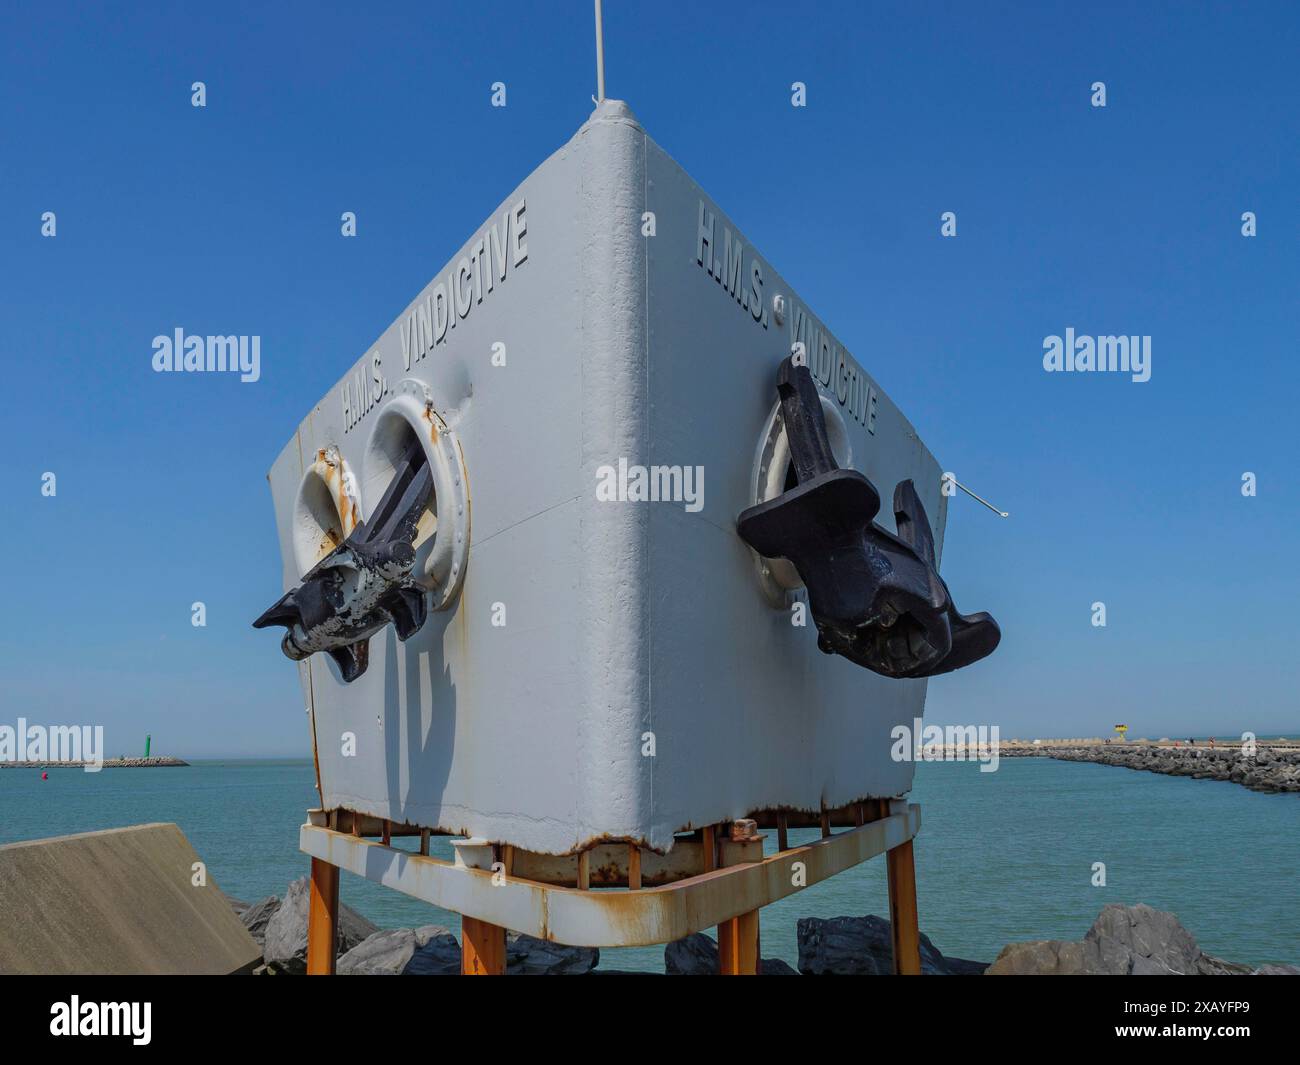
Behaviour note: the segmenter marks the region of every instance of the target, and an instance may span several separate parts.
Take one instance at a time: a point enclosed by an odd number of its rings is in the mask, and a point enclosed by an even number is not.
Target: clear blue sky
[[[1296,5],[1102,4],[646,4],[606,2],[608,95],[627,99],[648,130],[728,211],[909,415],[944,466],[1013,514],[1004,522],[963,497],[953,500],[944,569],[960,608],[995,612],[1005,639],[993,660],[930,685],[933,720],[1000,724],[1004,736],[1095,735],[1124,720],[1141,736],[1297,731],[1297,325],[1300,320],[1300,9]],[[3,322],[4,721],[104,722],[111,755],[138,749],[147,730],[161,751],[189,755],[310,753],[296,674],[271,637],[248,626],[280,588],[266,471],[298,421],[510,189],[587,118],[594,89],[591,4],[566,4],[287,5],[5,5],[0,15],[0,318]],[[261,382],[150,372],[151,338],[179,326],[196,333],[261,334]],[[1151,334],[1153,380],[1043,373],[1042,339],[1072,327],[1082,334]],[[359,237],[339,237],[342,211],[358,213]],[[489,107],[489,85],[507,83],[508,107]],[[940,238],[941,212],[958,214],[957,238]],[[793,81],[808,84],[808,107],[789,106]],[[43,211],[57,212],[58,237],[40,237]],[[1258,474],[1258,497],[1241,497],[1242,471]],[[1091,83],[1106,82],[1107,108],[1089,106]],[[190,106],[192,81],[207,83],[207,108]],[[192,601],[207,603],[207,628],[191,627]],[[58,473],[56,498],[39,494],[45,470]],[[1258,214],[1258,237],[1239,234],[1246,210]],[[1107,628],[1090,625],[1095,600],[1107,603]]]

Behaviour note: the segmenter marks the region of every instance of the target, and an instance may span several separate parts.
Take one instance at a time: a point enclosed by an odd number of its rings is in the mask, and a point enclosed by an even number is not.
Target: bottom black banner
[[[280,976],[244,978],[110,977],[10,977],[1,982],[9,1047],[63,1043],[74,1053],[95,1053],[109,1044],[128,1050],[255,1051],[328,1049],[332,1054],[349,1045],[376,1050],[388,1039],[409,1040],[417,1029],[440,1041],[449,1036],[489,1052],[498,1038],[516,1046],[523,1031],[501,1022],[521,1010],[534,1037],[562,1042],[570,1054],[575,1012],[595,1030],[643,1021],[642,1050],[653,1053],[653,1041],[665,1018],[698,1018],[703,1025],[775,1022],[806,1045],[810,1032],[827,1041],[827,1053],[843,1053],[843,1037],[809,1022],[809,1005],[818,1021],[844,1018],[839,1007],[849,1007],[871,1035],[897,1042],[913,1038],[927,1047],[995,1037],[1009,1047],[1044,1036],[1074,1052],[1105,1044],[1153,1042],[1214,1045],[1229,1053],[1242,1045],[1281,1045],[1294,1021],[1297,984],[1287,980],[1214,977],[1191,980],[1149,977],[1081,979],[1040,977],[923,979],[853,978],[781,986],[780,995],[723,979],[704,984],[673,978],[580,979],[577,987],[562,978],[431,982],[422,978],[319,980]],[[481,1014],[490,1024],[483,1028],[465,1028]],[[440,1018],[449,1026],[444,1034],[436,1030]],[[555,1033],[545,1033],[548,1013]]]

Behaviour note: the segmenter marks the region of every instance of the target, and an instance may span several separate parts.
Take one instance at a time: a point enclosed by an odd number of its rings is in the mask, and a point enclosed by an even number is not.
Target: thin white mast
[[[603,102],[605,97],[603,41],[602,8],[601,0],[594,0],[595,14],[596,57],[597,79],[597,103]]]

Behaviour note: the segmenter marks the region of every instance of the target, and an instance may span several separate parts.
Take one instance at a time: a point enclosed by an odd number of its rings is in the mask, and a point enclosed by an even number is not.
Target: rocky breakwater
[[[414,929],[381,929],[344,904],[340,904],[337,970],[339,975],[454,975],[460,973],[461,947],[454,934],[444,926],[430,925]],[[251,904],[231,899],[232,907],[263,952],[263,962],[256,973],[300,975],[306,972],[309,890],[306,877],[290,883],[283,898],[270,896]],[[585,974],[594,970],[599,960],[599,951],[593,948],[572,947],[548,942],[510,931],[506,945],[507,975]]]
[[[178,758],[170,757],[131,757],[104,759],[99,763],[83,760],[27,760],[15,762],[0,761],[0,768],[39,769],[64,768],[84,768],[90,766],[101,768],[138,768],[187,767],[189,763]]]
[[[920,935],[921,966],[923,975],[1081,974],[1300,975],[1300,967],[1278,963],[1255,966],[1237,964],[1205,954],[1174,915],[1145,906],[1109,905],[1081,941],[1041,941],[1013,943],[1003,949],[993,964],[945,956],[925,934]],[[380,930],[361,915],[340,904],[337,970],[340,975],[455,975],[460,973],[461,946],[453,932],[439,925]],[[893,972],[890,921],[874,915],[798,920],[798,968],[776,958],[761,959],[760,975],[884,975]],[[261,974],[300,974],[306,971],[308,888],[305,877],[289,885],[283,898],[271,896],[252,904],[230,899],[233,909],[263,951],[263,963],[254,971]],[[599,968],[599,950],[561,945],[511,931],[506,937],[507,975],[639,975],[620,970]],[[668,975],[709,975],[719,973],[719,949],[713,937],[698,933],[665,946],[664,967]]]
[[[1039,756],[1070,761],[1081,761],[1171,775],[1231,782],[1260,792],[1300,792],[1300,746],[1258,746],[1254,753],[1248,753],[1239,745],[1211,747],[1207,745],[1115,744],[1082,741],[1077,743],[1049,743],[1002,746],[1000,757]]]

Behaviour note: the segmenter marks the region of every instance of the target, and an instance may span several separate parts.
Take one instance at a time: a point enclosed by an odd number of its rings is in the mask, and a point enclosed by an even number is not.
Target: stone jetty
[[[1081,761],[1171,775],[1231,782],[1260,792],[1300,792],[1300,745],[1289,741],[1258,743],[1252,748],[1239,743],[1210,746],[1206,743],[1174,745],[1173,741],[1118,743],[1093,740],[1004,741],[999,746],[999,757],[1045,757],[1070,761]]]
[[[124,758],[103,759],[100,768],[146,768],[169,767],[187,767],[189,763],[178,758],[168,757],[132,757]],[[65,761],[39,761],[28,760],[16,762],[0,761],[0,768],[39,769],[66,768],[83,768],[96,764],[85,760]]]

